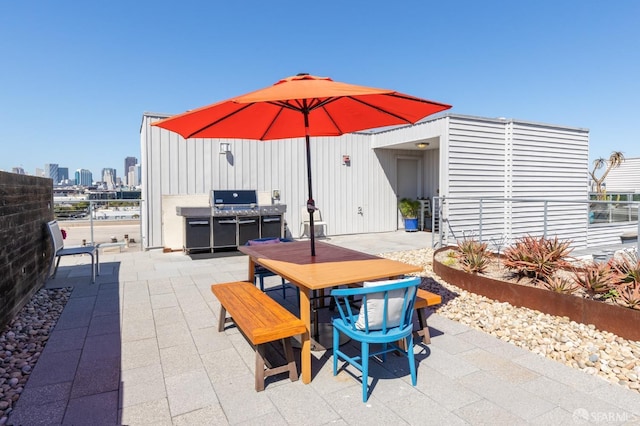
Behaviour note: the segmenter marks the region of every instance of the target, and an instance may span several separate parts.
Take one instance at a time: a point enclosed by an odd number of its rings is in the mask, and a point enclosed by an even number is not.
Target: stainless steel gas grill
[[[283,204],[258,206],[257,199],[257,194],[255,190],[212,190],[211,195],[212,219],[212,246],[214,250],[220,248],[234,248],[245,244],[248,240],[269,237],[284,237],[284,215],[287,206]]]
[[[257,192],[253,190],[212,190],[210,196],[210,207],[176,207],[176,214],[184,217],[184,240],[183,247],[186,252],[200,252],[226,248],[235,248],[245,244],[248,240],[267,237],[278,238],[284,237],[285,228],[284,217],[287,205],[279,204],[257,205]]]

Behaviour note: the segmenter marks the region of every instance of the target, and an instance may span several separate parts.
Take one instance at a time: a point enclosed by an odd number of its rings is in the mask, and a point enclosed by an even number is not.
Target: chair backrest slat
[[[64,248],[64,241],[63,236],[58,223],[54,220],[55,221],[48,222],[48,229],[53,241],[54,245],[54,253],[56,253],[60,250]]]
[[[301,210],[301,221],[304,222],[309,222],[310,220],[310,215],[306,207],[302,207]],[[313,216],[314,222],[318,222],[322,221],[322,214],[320,210],[321,209],[316,209],[313,214]]]
[[[373,331],[379,331],[386,334],[390,329],[412,327],[412,316],[417,292],[417,288],[420,283],[420,277],[411,277],[401,280],[383,281],[372,286],[365,287],[333,290],[332,294],[341,317],[354,332],[363,332],[367,334]],[[348,299],[349,296],[362,296],[359,316],[354,314]],[[376,318],[371,318],[373,312]],[[392,309],[391,302],[395,303]]]

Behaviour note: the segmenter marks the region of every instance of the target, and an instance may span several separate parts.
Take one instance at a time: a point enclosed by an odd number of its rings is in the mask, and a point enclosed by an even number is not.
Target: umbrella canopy
[[[265,140],[305,137],[309,199],[307,203],[310,219],[311,254],[315,256],[313,213],[316,204],[313,199],[310,160],[310,136],[336,136],[361,130],[394,125],[413,124],[429,115],[451,108],[450,105],[434,102],[389,90],[348,84],[334,81],[327,77],[318,77],[306,74],[300,74],[281,80],[269,87],[170,117],[151,124],[177,133],[186,138],[235,138]]]

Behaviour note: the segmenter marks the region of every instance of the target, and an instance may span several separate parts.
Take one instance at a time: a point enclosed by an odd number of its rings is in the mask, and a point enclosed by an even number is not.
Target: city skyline
[[[50,162],[43,164],[43,167],[37,167],[32,171],[27,170],[22,166],[13,166],[9,169],[4,171],[35,176],[51,177],[52,171],[48,170],[48,166],[55,166],[56,173],[58,177],[56,184],[63,181],[65,177],[61,176],[59,172],[63,171],[67,179],[71,179],[71,176],[74,176],[76,172],[83,170],[87,170],[91,173],[93,182],[104,182],[104,174],[105,170],[110,170],[115,171],[114,181],[120,179],[123,185],[129,183],[127,178],[128,172],[123,171],[119,173],[117,167],[102,167],[99,173],[84,167],[73,168],[57,163]],[[138,165],[139,161],[136,157],[128,156],[123,158],[126,164]],[[22,169],[22,173],[16,169]],[[69,170],[73,171],[73,174],[70,174]]]

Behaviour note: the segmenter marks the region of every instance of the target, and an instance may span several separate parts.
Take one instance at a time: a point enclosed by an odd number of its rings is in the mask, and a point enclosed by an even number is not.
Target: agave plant
[[[612,270],[613,270],[620,282],[632,284],[633,283],[640,283],[640,261],[629,257],[625,256],[619,259],[615,259],[611,261]]]
[[[556,236],[553,240],[542,237],[538,238],[530,236],[526,236],[517,240],[515,244],[505,249],[503,256],[503,264],[509,269],[515,272],[516,275],[529,277],[536,281],[547,282],[554,274],[558,270],[569,266],[567,259],[571,251],[570,245],[570,241],[559,241]]]
[[[485,272],[490,263],[490,254],[487,250],[487,243],[482,243],[473,239],[466,239],[466,238],[458,242],[458,258],[465,272],[472,273],[480,273]]]
[[[616,298],[616,302],[621,305],[625,307],[633,309],[640,310],[640,283],[636,282],[634,284],[621,286],[618,289],[618,295]]]
[[[543,282],[544,286],[549,290],[557,293],[568,294],[572,294],[577,291],[579,287],[575,283],[570,280],[560,277],[554,276],[549,278]]]
[[[610,292],[618,281],[617,276],[610,263],[601,263],[595,262],[586,266],[581,270],[574,270],[574,282],[585,289],[588,292],[598,297],[603,298],[603,295]]]

